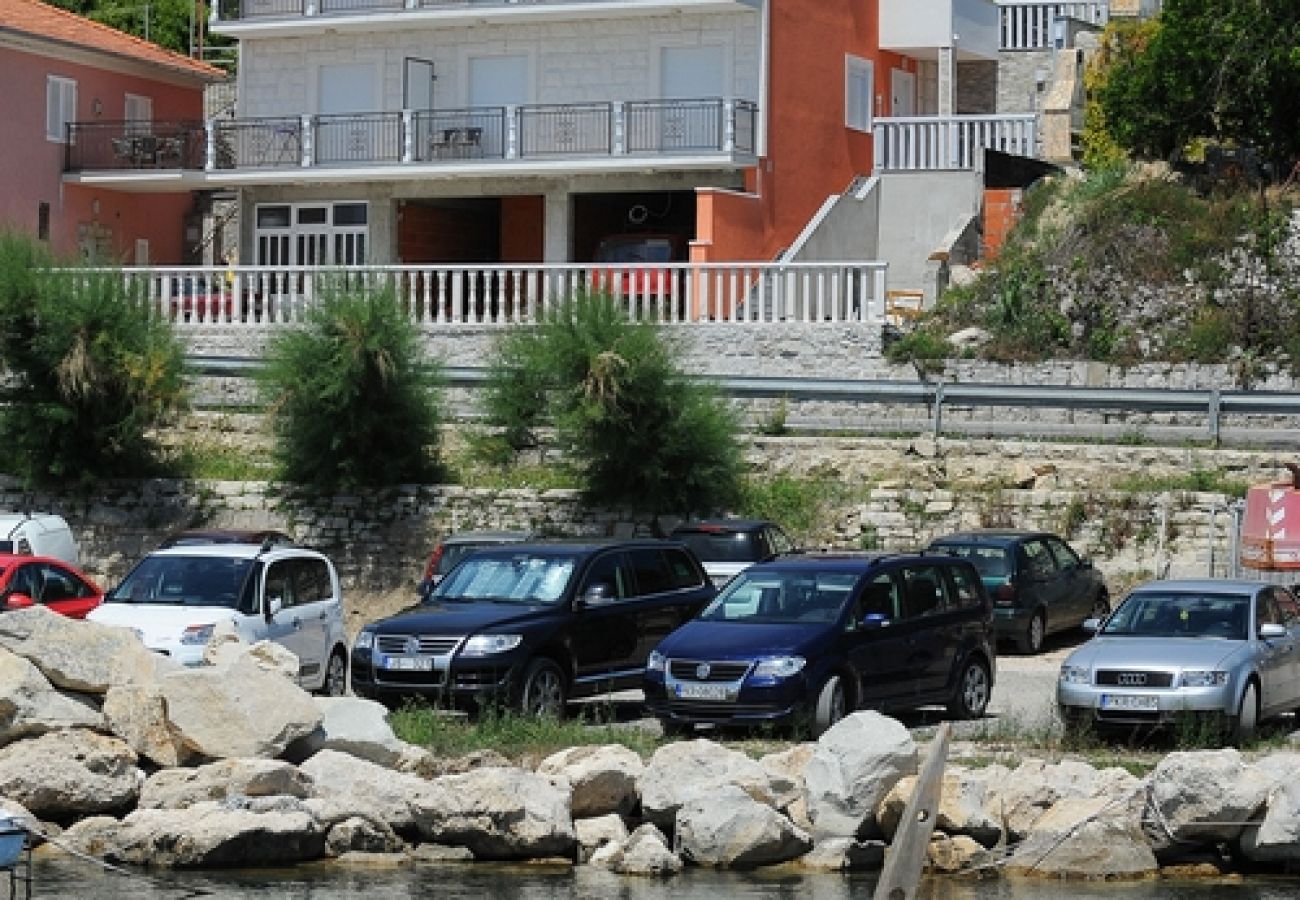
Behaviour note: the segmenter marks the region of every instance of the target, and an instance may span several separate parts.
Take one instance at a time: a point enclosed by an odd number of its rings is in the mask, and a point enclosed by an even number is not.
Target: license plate
[[[1115,695],[1103,694],[1101,698],[1101,706],[1102,710],[1154,712],[1158,710],[1158,697],[1154,695]]]
[[[729,686],[724,684],[679,684],[675,686],[676,696],[681,699],[705,700],[714,701],[725,701],[731,699]]]
[[[379,667],[392,671],[432,671],[434,667],[434,660],[429,657],[381,657]]]

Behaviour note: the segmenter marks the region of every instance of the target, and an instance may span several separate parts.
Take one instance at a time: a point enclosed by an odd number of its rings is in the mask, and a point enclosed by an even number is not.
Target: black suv
[[[765,520],[724,518],[689,522],[671,531],[670,538],[686,544],[700,560],[715,585],[721,587],[738,573],[754,563],[766,561],[778,556],[801,552],[792,539],[775,523]]]
[[[524,713],[561,715],[568,699],[639,686],[648,653],[661,638],[699,612],[716,593],[697,559],[685,546],[671,542],[646,540],[590,544],[535,543],[482,548],[464,559],[433,588],[424,601],[399,615],[365,626],[355,642],[352,655],[352,685],[354,693],[388,703],[416,694],[470,708],[487,699],[508,703]]]
[[[668,636],[649,657],[644,684],[647,705],[668,731],[687,729],[697,723],[736,725],[809,723],[818,736],[852,709],[907,709],[935,703],[946,704],[951,715],[964,718],[981,717],[989,701],[995,673],[992,607],[973,565],[955,558],[875,554],[871,555],[794,557],[757,564],[738,574],[699,616]]]

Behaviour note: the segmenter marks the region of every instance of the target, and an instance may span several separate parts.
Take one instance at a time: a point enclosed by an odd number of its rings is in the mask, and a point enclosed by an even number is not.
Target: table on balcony
[[[469,126],[439,129],[430,140],[430,158],[474,158],[483,156],[482,141],[483,128]]]
[[[183,155],[183,138],[179,136],[161,136],[150,134],[138,134],[113,139],[112,144],[115,156],[130,168],[156,167],[169,164],[179,165]]]

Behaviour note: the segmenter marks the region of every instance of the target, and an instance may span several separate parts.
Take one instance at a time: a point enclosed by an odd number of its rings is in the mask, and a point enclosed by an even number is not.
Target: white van
[[[68,524],[61,516],[49,514],[0,513],[0,553],[51,557],[76,566],[80,566],[79,547]]]
[[[231,543],[185,545],[154,551],[141,560],[87,617],[94,622],[133,628],[148,647],[185,665],[202,665],[205,648],[219,622],[229,622],[244,641],[250,644],[266,639],[282,644],[299,657],[299,683],[307,689],[333,695],[343,695],[347,686],[347,645],[338,577],[331,560],[316,551],[269,541],[263,544]]]

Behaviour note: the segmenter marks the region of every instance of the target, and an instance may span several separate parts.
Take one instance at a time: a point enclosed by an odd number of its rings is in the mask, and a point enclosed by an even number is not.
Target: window
[[[904,593],[906,618],[910,619],[945,611],[949,606],[946,596],[946,581],[941,570],[932,566],[906,568],[903,573],[905,586]]]
[[[368,206],[365,202],[286,204],[270,204],[256,207],[256,233],[257,265],[289,265],[312,266],[360,265],[365,263],[368,238]]]
[[[874,92],[874,74],[872,61],[846,54],[845,61],[845,126],[859,131],[869,132],[872,127],[873,114],[872,107]]]
[[[892,573],[885,573],[876,576],[865,584],[856,604],[853,624],[859,624],[869,617],[885,623],[897,620],[901,615],[901,605],[899,586]]]
[[[953,566],[948,569],[953,583],[956,605],[962,607],[979,606],[982,595],[982,585],[978,577],[964,566]]]
[[[641,595],[662,593],[673,589],[672,577],[659,550],[655,549],[634,549],[627,554],[636,580],[636,594]]]
[[[39,202],[38,209],[37,236],[39,240],[48,241],[50,237],[50,204],[47,202]]]
[[[1023,573],[1031,579],[1044,580],[1052,578],[1056,571],[1056,564],[1045,544],[1040,540],[1033,540],[1025,543],[1021,548]]]
[[[76,99],[76,81],[56,76],[47,76],[47,110],[46,123],[48,140],[59,143],[65,143],[68,139],[68,125],[75,121]]]
[[[672,588],[677,589],[696,588],[700,587],[705,583],[703,577],[685,553],[676,549],[666,549],[664,554],[672,575]]]
[[[311,603],[331,600],[334,594],[328,568],[324,560],[309,558],[304,558],[294,561],[294,596],[297,604]]]
[[[621,599],[631,595],[631,579],[621,552],[604,554],[593,563],[579,591],[579,596],[583,595],[594,585],[604,585],[607,589],[607,597]]]
[[[148,134],[152,132],[152,98],[127,93],[125,97],[125,133],[130,134]]]
[[[1055,538],[1050,538],[1046,541],[1056,560],[1057,565],[1063,570],[1071,570],[1079,567],[1081,563],[1077,554],[1065,543]]]

